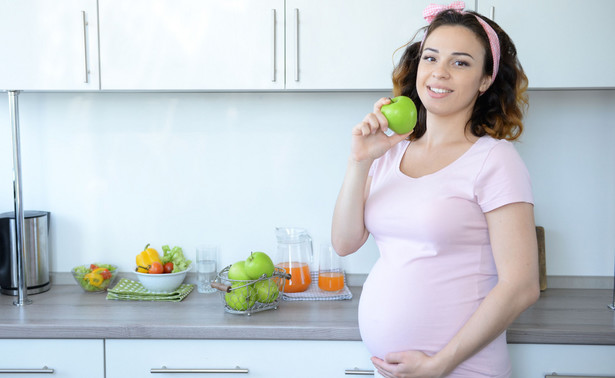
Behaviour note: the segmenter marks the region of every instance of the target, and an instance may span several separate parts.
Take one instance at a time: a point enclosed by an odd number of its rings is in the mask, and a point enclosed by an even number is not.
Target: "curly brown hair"
[[[497,34],[499,39],[501,54],[497,76],[486,92],[479,96],[476,102],[470,119],[467,126],[473,135],[480,137],[487,134],[498,139],[516,140],[523,131],[523,115],[528,105],[528,100],[526,92],[528,85],[528,80],[518,59],[515,45],[506,33],[494,22],[474,12],[460,12],[453,10],[447,10],[438,14],[429,26],[425,27],[425,40],[432,31],[443,25],[455,25],[464,26],[476,34],[486,51],[483,70],[485,74],[490,76],[493,71],[493,59],[487,35],[483,28],[475,17],[479,17],[489,24]],[[398,64],[393,71],[393,92],[395,96],[404,95],[410,97],[416,104],[418,111],[418,120],[415,129],[408,139],[415,140],[423,136],[426,130],[426,110],[419,97],[416,88],[416,79],[418,66],[422,52],[422,42],[411,42],[406,48]]]

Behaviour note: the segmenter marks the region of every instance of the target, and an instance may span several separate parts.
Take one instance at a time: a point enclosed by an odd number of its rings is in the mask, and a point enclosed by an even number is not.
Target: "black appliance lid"
[[[24,211],[24,219],[43,217],[47,216],[51,213],[44,211],[31,210],[28,210]],[[12,212],[7,212],[0,214],[0,219],[15,219],[15,213],[14,211]]]

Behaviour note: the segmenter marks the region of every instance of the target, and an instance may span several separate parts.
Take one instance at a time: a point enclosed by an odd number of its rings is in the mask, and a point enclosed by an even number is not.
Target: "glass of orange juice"
[[[322,244],[320,249],[318,283],[319,288],[325,291],[334,292],[341,291],[344,287],[344,273],[342,268],[341,259],[330,244]]]

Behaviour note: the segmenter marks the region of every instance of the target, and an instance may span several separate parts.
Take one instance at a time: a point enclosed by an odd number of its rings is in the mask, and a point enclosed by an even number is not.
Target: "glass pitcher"
[[[313,256],[312,239],[305,229],[301,228],[279,227],[275,229],[278,243],[277,252],[277,266],[283,269],[292,276],[286,284],[284,291],[289,293],[302,292],[308,289],[311,283],[310,266]]]

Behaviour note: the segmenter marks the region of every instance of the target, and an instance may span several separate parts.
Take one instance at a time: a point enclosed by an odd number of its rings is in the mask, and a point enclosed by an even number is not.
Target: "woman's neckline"
[[[403,153],[398,157],[397,162],[397,173],[409,179],[414,180],[418,180],[431,177],[436,176],[440,174],[449,170],[466,156],[474,149],[476,145],[486,137],[484,136],[480,137],[474,142],[459,156],[450,163],[435,171],[422,175],[416,177],[408,175],[402,171],[401,166],[403,159],[411,145],[412,141],[404,140],[405,146],[403,149]]]

